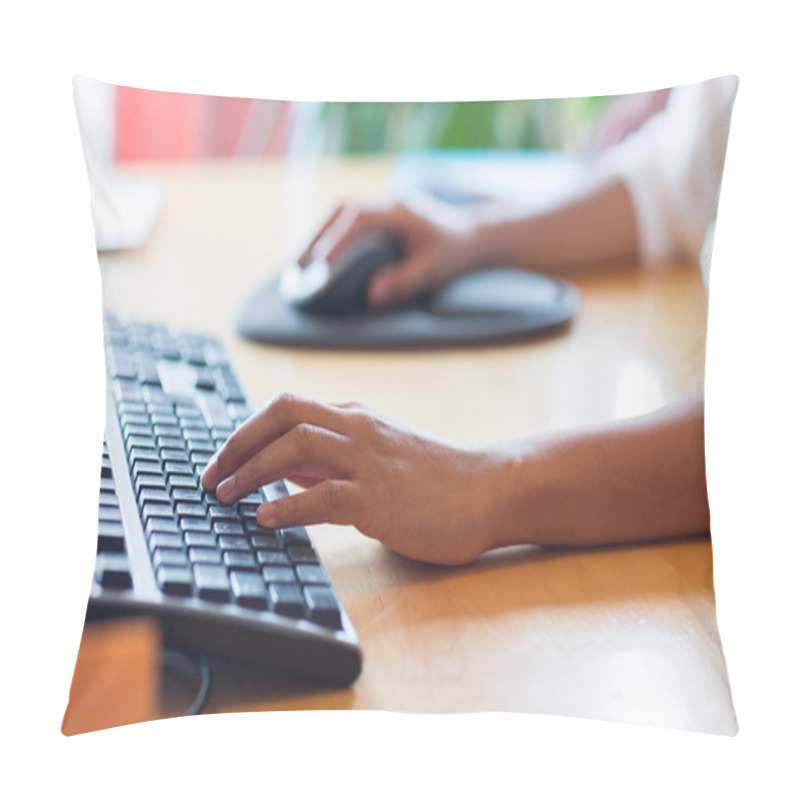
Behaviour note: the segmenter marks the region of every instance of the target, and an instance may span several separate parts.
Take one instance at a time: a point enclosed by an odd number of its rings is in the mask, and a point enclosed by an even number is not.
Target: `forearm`
[[[698,533],[709,530],[709,515],[705,476],[703,400],[700,394],[650,415],[585,431],[532,439],[506,446],[497,514],[492,526],[492,547],[524,543],[548,545],[589,545],[636,541]]]
[[[634,209],[628,191],[618,178],[590,183],[578,193],[555,204],[531,211],[484,212],[477,218],[470,244],[472,267],[501,263],[530,269],[556,271],[613,261],[622,262],[635,260],[638,253],[638,235]]]

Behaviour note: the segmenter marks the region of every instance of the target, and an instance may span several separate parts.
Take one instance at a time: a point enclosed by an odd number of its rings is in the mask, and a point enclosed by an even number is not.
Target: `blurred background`
[[[616,97],[458,102],[296,102],[175,93],[118,86],[79,76],[74,81],[76,111],[89,177],[96,244],[99,251],[127,249],[143,244],[153,228],[162,204],[163,186],[161,167],[224,160],[279,160],[287,164],[282,210],[285,225],[299,241],[309,235],[310,220],[315,220],[320,165],[345,157],[392,159],[390,195],[407,200],[421,193],[452,204],[495,199],[530,202],[567,192],[583,175],[596,144],[597,124]]]
[[[581,151],[586,147],[597,119],[611,98],[601,97],[560,99],[459,102],[395,103],[371,102],[293,102],[182,94],[115,86],[79,77],[74,84],[84,137],[89,131],[94,158],[100,163],[284,155],[327,155],[389,153],[420,149],[451,150],[484,149]]]

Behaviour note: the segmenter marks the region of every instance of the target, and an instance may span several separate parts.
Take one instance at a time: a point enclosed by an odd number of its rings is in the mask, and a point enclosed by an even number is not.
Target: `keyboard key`
[[[259,574],[252,572],[233,571],[230,576],[230,580],[233,593],[236,602],[241,605],[252,608],[264,609],[268,606],[266,585]]]
[[[195,386],[200,389],[215,391],[217,387],[215,375],[211,369],[197,369],[196,376]]]
[[[183,517],[178,524],[179,528],[185,533],[192,531],[207,533],[211,533],[211,523],[206,519],[193,518],[189,517]]]
[[[121,513],[118,507],[108,506],[99,506],[99,521],[104,522],[121,522]]]
[[[179,520],[188,518],[205,520],[207,516],[206,510],[202,504],[188,502],[176,503],[175,513],[178,515]]]
[[[227,403],[227,408],[230,416],[238,422],[242,422],[248,419],[251,415],[249,407],[244,403],[237,400],[232,400]]]
[[[157,533],[179,535],[180,531],[177,523],[173,519],[153,518],[146,522],[145,527],[145,532],[148,537]]]
[[[189,363],[195,366],[200,366],[204,367],[208,365],[203,351],[200,347],[194,347],[188,346],[182,352],[182,357]]]
[[[303,528],[289,528],[282,530],[283,537],[286,545],[301,545],[310,546],[311,542],[309,535]]]
[[[131,440],[137,437],[146,437],[150,442],[150,444],[145,446],[154,447],[153,432],[148,424],[136,424],[128,423],[123,426],[123,435],[127,445],[131,446]]]
[[[187,553],[181,550],[157,548],[152,552],[152,560],[154,567],[165,566],[190,566],[190,562]]]
[[[160,448],[159,453],[162,460],[167,462],[188,463],[189,461],[189,455],[182,449]]]
[[[152,518],[173,519],[173,514],[171,506],[160,503],[151,503],[145,502],[141,508],[141,515],[144,520],[148,520]]]
[[[184,534],[184,541],[187,546],[194,547],[201,547],[216,548],[217,544],[217,539],[213,534],[209,533],[189,531]]]
[[[160,460],[157,452],[154,448],[144,447],[133,447],[129,454],[129,463],[134,464],[140,461],[152,462],[159,463]]]
[[[306,609],[304,601],[304,597],[299,586],[295,584],[278,583],[274,583],[269,585],[267,590],[270,610],[280,615],[295,618],[301,618],[305,617]]]
[[[218,602],[228,601],[230,594],[230,584],[227,570],[224,566],[208,564],[195,564],[193,568],[195,581],[200,597]]]
[[[164,489],[147,487],[143,489],[139,492],[138,499],[139,503],[149,503],[164,504],[171,507],[171,501],[168,492]]]
[[[174,426],[179,424],[177,415],[171,413],[155,413],[151,415],[150,419],[153,425],[163,425]]]
[[[148,544],[152,554],[157,548],[166,549],[171,549],[184,550],[184,543],[182,537],[176,534],[158,533],[154,533],[149,537]]]
[[[208,426],[204,419],[182,418],[179,423],[185,438],[207,439],[211,440]]]
[[[238,515],[235,509],[231,506],[219,505],[210,502],[209,507],[209,516],[212,520],[222,522],[230,521],[231,522],[238,522]],[[220,502],[215,498],[216,503]]]
[[[137,495],[139,498],[143,489],[166,489],[166,482],[162,475],[150,475],[144,474],[136,477],[134,484]]]
[[[99,494],[99,506],[111,508],[119,508],[119,500],[115,491],[105,491],[101,490]]]
[[[147,411],[152,420],[153,415],[168,416],[173,416],[173,407],[163,392],[158,393],[157,397],[153,399],[153,392],[149,390],[147,393],[149,398],[146,404]]]
[[[118,407],[120,415],[124,415],[125,413],[142,414],[146,414],[146,404],[142,403],[126,402],[119,402]]]
[[[122,589],[131,588],[133,584],[128,558],[119,554],[104,554],[97,555],[95,577],[98,583],[105,588]]]
[[[186,449],[191,453],[211,455],[215,454],[216,450],[210,439],[202,439],[194,437],[187,437],[186,442]]]
[[[167,477],[167,485],[171,492],[177,489],[197,489],[198,484],[195,478],[191,475],[172,474]]]
[[[159,461],[140,461],[134,463],[131,469],[131,475],[135,478],[145,474],[162,476],[162,469]]]
[[[221,554],[218,550],[204,547],[190,547],[188,554],[189,560],[194,564],[212,564],[216,565],[221,564],[222,560]]]
[[[218,521],[213,521],[213,531],[219,535],[224,535],[244,537],[244,527],[240,522]]]
[[[190,404],[186,404],[181,402],[175,405],[175,412],[182,424],[183,420],[202,420],[203,416],[201,410],[196,405]]]
[[[250,545],[247,539],[243,536],[232,536],[224,535],[218,537],[218,546],[224,551],[229,551],[250,552]]]
[[[194,471],[188,463],[184,463],[173,461],[167,461],[163,467],[163,471],[167,476],[178,475],[182,475],[194,478]]]
[[[210,453],[202,452],[189,452],[189,462],[197,468],[204,470],[207,465],[210,461],[212,456]]]
[[[226,436],[234,429],[223,400],[217,394],[210,392],[198,392],[199,400],[199,404],[203,412],[204,418],[212,432],[211,437],[216,438],[215,430],[222,430],[227,431]]]
[[[158,424],[153,426],[152,434],[156,437],[157,441],[162,438],[176,439],[182,444],[182,432],[179,425],[168,425]],[[159,446],[169,446],[161,442],[159,442]]]
[[[250,536],[250,542],[255,549],[262,550],[282,550],[282,543],[276,532],[272,531],[269,532],[265,531],[263,533]]]
[[[329,584],[329,580],[323,567],[318,565],[301,563],[295,567],[298,578],[302,584],[314,584],[325,585]]]
[[[232,550],[224,551],[222,557],[224,565],[231,569],[250,571],[258,571],[258,566],[254,554],[250,552],[243,552]]]
[[[274,565],[275,566],[287,566],[291,567],[291,563],[286,553],[280,550],[257,550],[254,554],[259,565],[266,566]]]
[[[155,358],[143,353],[138,353],[134,359],[137,364],[139,373],[139,379],[141,383],[160,387],[161,383]]]
[[[136,435],[128,435],[126,438],[126,445],[130,451],[134,448],[138,448],[155,449],[156,443],[154,437],[147,435],[134,434]]]
[[[229,404],[238,405],[244,404],[246,400],[232,372],[229,368],[223,368],[219,370],[219,378],[218,382],[221,394]]]
[[[319,564],[319,559],[312,547],[302,546],[290,546],[285,549],[292,562],[297,563]]]
[[[267,583],[296,583],[296,576],[294,570],[289,566],[265,566],[262,570],[262,576]]]
[[[131,401],[135,402],[141,400],[143,396],[143,392],[141,387],[137,381],[118,378],[113,380],[113,391],[116,399],[120,401]]]
[[[101,522],[98,527],[97,553],[124,553],[126,548],[125,540],[124,529],[121,523],[111,522]]]
[[[330,588],[325,586],[305,586],[303,591],[308,609],[308,617],[311,621],[326,627],[335,628],[341,628],[341,616],[335,596]]]
[[[245,529],[249,535],[261,535],[276,539],[283,541],[282,536],[279,532],[273,529],[263,527],[254,520],[246,519],[245,522]]]
[[[200,505],[203,501],[202,494],[199,489],[191,488],[176,488],[172,490],[171,497],[178,503],[190,503]]]
[[[178,566],[159,566],[156,572],[156,578],[161,591],[167,594],[181,596],[188,596],[192,594],[194,587],[192,570],[188,567]]]
[[[183,452],[184,448],[184,443],[183,439],[179,434],[179,428],[178,431],[178,437],[159,435],[156,436],[156,442],[159,448],[174,449]],[[162,429],[165,426],[155,426]]]
[[[263,497],[260,491],[255,491],[238,501],[242,504],[251,504],[258,505],[264,502]]]
[[[141,427],[147,434],[151,429],[150,420],[148,415],[144,411],[145,407],[141,404],[142,412],[125,412],[121,413],[119,418],[121,427],[124,432],[128,430],[129,426],[134,426]]]

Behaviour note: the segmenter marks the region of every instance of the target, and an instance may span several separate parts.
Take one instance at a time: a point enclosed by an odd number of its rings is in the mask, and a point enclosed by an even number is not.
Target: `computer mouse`
[[[330,262],[323,259],[316,259],[303,266],[296,262],[288,265],[282,272],[279,279],[279,292],[284,302],[304,312],[331,315],[347,315],[363,313],[369,310],[366,291],[371,276],[384,267],[401,259],[403,255],[403,248],[397,240],[383,233],[369,232],[360,236],[336,258]]]

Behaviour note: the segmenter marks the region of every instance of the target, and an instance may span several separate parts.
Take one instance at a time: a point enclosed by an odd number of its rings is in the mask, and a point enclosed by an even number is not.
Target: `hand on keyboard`
[[[285,477],[306,490],[262,505],[256,515],[261,525],[280,528],[321,523],[350,524],[404,556],[434,563],[455,565],[471,562],[489,547],[487,532],[493,529],[489,517],[500,479],[500,460],[487,451],[456,445],[427,436],[358,404],[326,404],[283,394],[239,427],[204,471],[201,485],[224,503],[234,503],[260,486]]]

